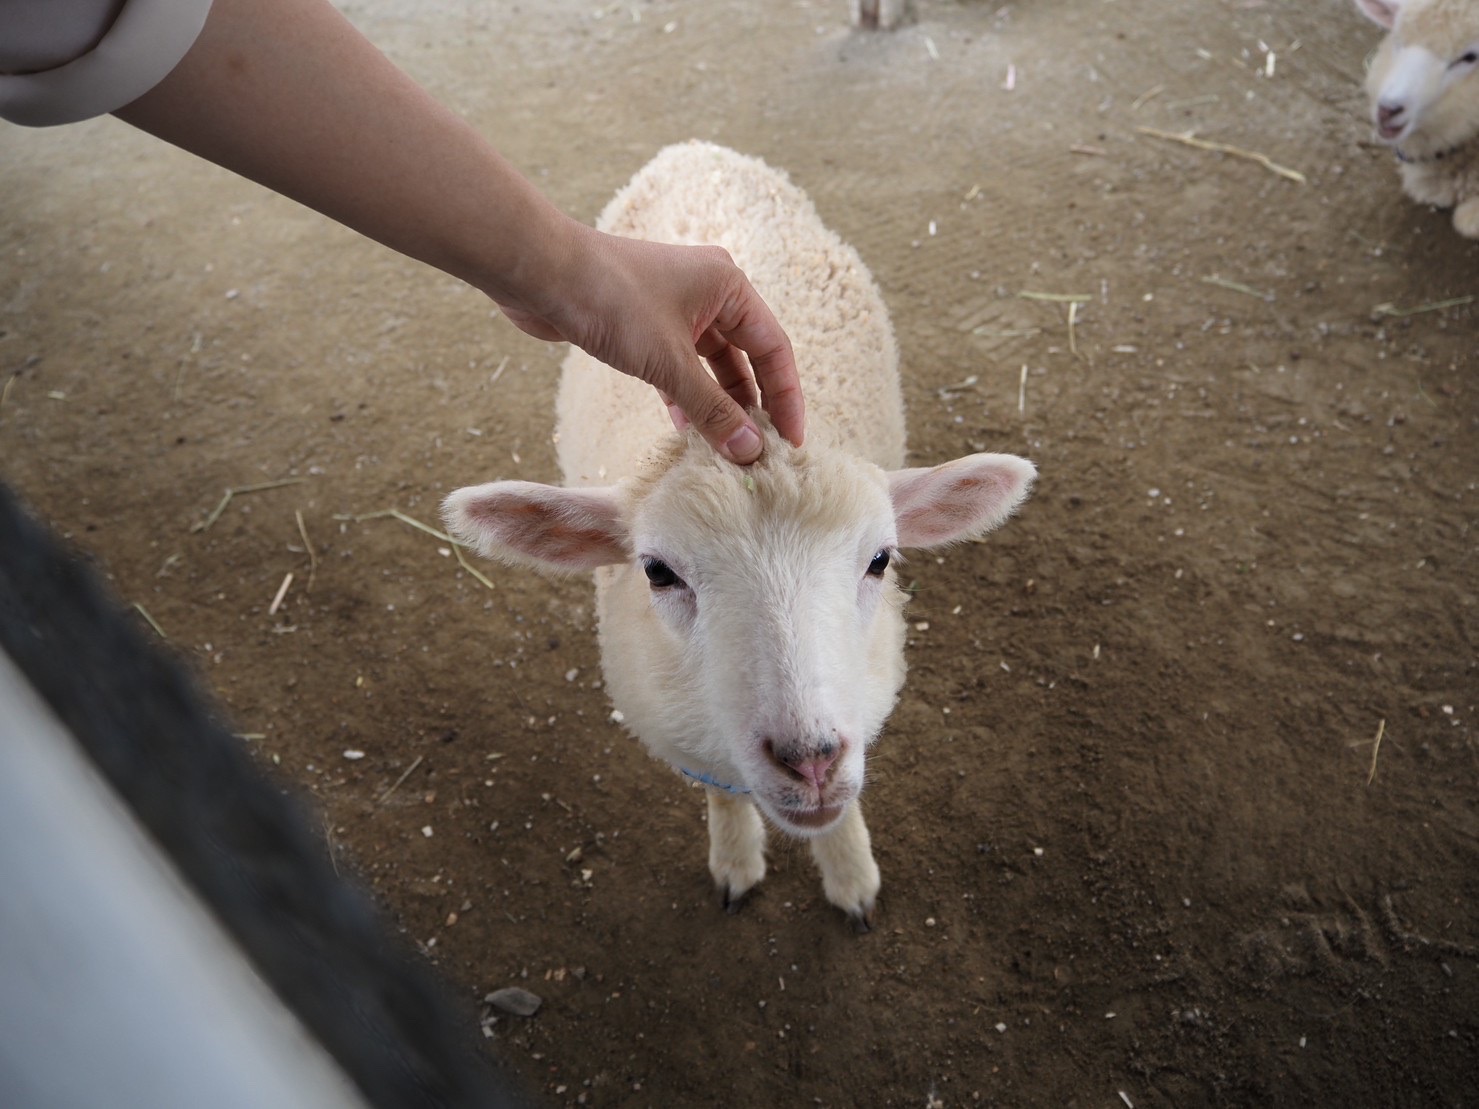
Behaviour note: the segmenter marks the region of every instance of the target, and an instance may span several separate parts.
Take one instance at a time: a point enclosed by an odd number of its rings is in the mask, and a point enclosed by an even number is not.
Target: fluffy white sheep
[[[711,871],[726,905],[733,906],[765,875],[763,814],[783,831],[809,840],[828,899],[866,928],[880,883],[859,804],[866,748],[875,741],[904,680],[904,594],[894,577],[898,551],[976,538],[1003,522],[1026,495],[1035,468],[1016,456],[978,453],[933,467],[904,469],[904,418],[893,333],[880,293],[856,252],[822,224],[808,198],[779,171],[722,147],[696,142],[663,149],[607,206],[597,225],[607,232],[669,242],[718,244],[728,249],[788,330],[808,393],[808,442],[792,448],[759,416],[766,442],[761,460],[746,468],[724,461],[695,433],[675,434],[650,389],[573,349],[565,361],[558,399],[558,451],[564,486],[504,481],[459,490],[448,497],[443,512],[452,532],[487,555],[556,571],[595,571],[602,665],[609,693],[628,726],[653,755],[707,786]]]
[[[1388,31],[1369,67],[1366,84],[1378,137],[1394,147],[1405,192],[1416,201],[1453,209],[1453,225],[1464,237],[1479,238],[1479,0],[1354,0],[1359,11]]]

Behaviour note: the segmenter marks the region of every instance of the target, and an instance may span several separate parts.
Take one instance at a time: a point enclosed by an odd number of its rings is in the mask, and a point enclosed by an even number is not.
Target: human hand
[[[525,332],[548,341],[570,341],[601,361],[656,387],[678,427],[690,424],[717,450],[737,463],[752,463],[761,453],[761,437],[744,410],[759,402],[783,437],[799,446],[804,437],[804,402],[789,340],[762,299],[725,251],[716,247],[676,246],[605,235],[571,221],[568,243],[554,252],[557,271],[528,284],[530,303],[509,303],[498,297],[508,318]]]
[[[804,405],[789,339],[744,275],[719,248],[665,245],[605,235],[564,215],[459,116],[439,104],[368,42],[329,0],[214,0],[200,37],[166,79],[115,114],[133,124],[307,205],[388,246],[481,288],[524,331],[547,340],[571,341],[605,363],[656,386],[679,422],[690,422],[717,450],[739,463],[753,462],[761,452],[761,438],[744,409],[759,400],[782,435],[799,446],[804,434]]]

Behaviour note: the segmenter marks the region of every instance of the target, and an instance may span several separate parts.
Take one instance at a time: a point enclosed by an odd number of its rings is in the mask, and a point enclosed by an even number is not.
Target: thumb
[[[712,376],[701,370],[684,376],[685,389],[672,391],[672,401],[693,428],[719,453],[730,461],[743,465],[756,461],[761,456],[763,444],[759,431],[740,405],[723,390]]]

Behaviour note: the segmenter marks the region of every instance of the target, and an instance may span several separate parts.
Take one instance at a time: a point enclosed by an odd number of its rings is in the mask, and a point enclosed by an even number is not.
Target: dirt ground
[[[1399,195],[1393,159],[1370,141],[1359,77],[1378,33],[1341,0],[917,2],[917,21],[889,35],[850,32],[843,0],[488,4],[363,0],[345,10],[384,49],[489,135],[566,209],[586,219],[662,145],[696,135],[783,166],[872,267],[893,313],[905,365],[912,457],[923,465],[983,447],[1032,456],[1042,479],[1022,514],[988,541],[911,563],[910,681],[872,760],[866,803],[885,884],[876,930],[860,938],[824,900],[806,852],[773,839],[771,876],[737,916],[720,911],[706,874],[702,798],[613,724],[600,682],[588,584],[490,567],[491,591],[460,567],[445,544],[384,512],[433,523],[445,492],[499,476],[553,481],[552,402],[560,350],[522,337],[471,290],[108,119],[46,133],[0,130],[0,473],[193,660],[265,764],[313,805],[344,868],[357,868],[478,1018],[484,993],[519,984],[545,1001],[533,1019],[483,1016],[490,1047],[551,1105],[1460,1106],[1479,1099],[1479,687],[1475,590],[1479,475],[1479,246]],[[1258,153],[1305,179],[1143,131],[1184,132]]]

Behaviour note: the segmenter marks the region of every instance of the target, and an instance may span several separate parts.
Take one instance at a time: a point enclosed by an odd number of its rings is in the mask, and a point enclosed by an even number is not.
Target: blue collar
[[[710,775],[700,772],[696,772],[680,767],[680,772],[687,777],[710,787],[733,794],[742,795],[752,793],[750,789],[742,788],[719,782]]]

